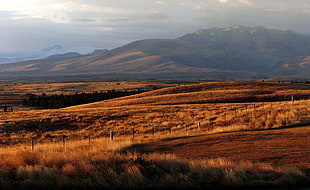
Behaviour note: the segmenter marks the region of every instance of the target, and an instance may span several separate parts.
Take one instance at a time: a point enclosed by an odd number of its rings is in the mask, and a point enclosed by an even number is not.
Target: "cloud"
[[[263,10],[266,12],[270,12],[279,13],[283,13],[288,11],[286,9],[274,8],[268,8]]]
[[[156,2],[156,3],[162,5],[166,5],[166,3],[162,1],[158,0]]]
[[[249,5],[252,4],[249,0],[236,0],[236,2],[243,4]],[[230,0],[219,0],[217,1],[223,4],[230,2]]]
[[[310,9],[304,9],[301,11],[305,14],[310,14]]]
[[[65,12],[66,12],[66,4],[62,4],[61,2],[57,2],[57,0],[52,4],[45,1],[33,0],[26,1],[16,0],[11,0],[7,2],[2,2],[1,5],[0,10],[5,11],[9,11],[13,14],[10,18],[14,20],[19,19],[46,19],[56,23],[66,23],[70,20],[67,16]]]
[[[248,0],[238,0],[239,3],[248,5],[253,4]]]
[[[0,8],[0,35],[4,41],[0,45],[0,50],[6,47],[28,48],[28,46],[37,46],[41,47],[46,45],[55,44],[81,46],[107,46],[106,48],[116,47],[130,41],[141,39],[159,37],[165,38],[176,37],[183,34],[192,32],[199,28],[220,27],[224,27],[237,24],[251,26],[266,26],[272,28],[290,29],[294,31],[305,31],[310,34],[308,17],[310,13],[310,4],[308,0],[207,0],[91,0],[8,0],[1,2]]]
[[[149,12],[148,12],[144,14],[145,18],[153,20],[160,20],[168,18],[168,14],[167,16],[165,13],[158,11],[151,11]]]
[[[217,0],[221,3],[228,3],[230,1],[228,0]]]
[[[206,7],[204,7],[200,5],[196,5],[195,4],[194,9],[199,10],[201,10],[204,11],[209,9]]]
[[[104,6],[100,4],[96,4],[90,1],[90,3],[78,0],[52,0],[54,1],[46,0],[30,0],[25,3],[25,1],[19,0],[10,0],[9,2],[5,2],[0,8],[0,11],[11,11],[13,16],[9,17],[14,20],[29,19],[45,19],[51,22],[56,23],[70,23],[80,19],[80,20],[95,19],[98,17],[104,17],[124,14],[128,14],[129,11],[119,8]],[[77,17],[81,17],[82,14],[83,18],[74,18]]]

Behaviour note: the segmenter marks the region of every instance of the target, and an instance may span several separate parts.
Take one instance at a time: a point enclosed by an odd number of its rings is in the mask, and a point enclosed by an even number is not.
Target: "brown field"
[[[91,171],[97,172],[98,167],[95,163],[107,164],[111,157],[121,160],[121,168],[110,167],[114,172],[125,171],[126,177],[131,179],[131,188],[144,187],[149,179],[144,172],[157,164],[162,168],[163,161],[171,167],[168,171],[178,170],[176,179],[172,174],[170,182],[174,186],[181,182],[187,187],[214,187],[215,183],[222,187],[248,186],[259,187],[309,187],[310,165],[310,84],[242,82],[217,82],[186,85],[169,84],[149,82],[119,82],[59,83],[43,84],[33,83],[27,84],[17,83],[13,85],[3,84],[1,88],[1,97],[13,95],[16,99],[2,98],[3,103],[10,101],[16,106],[16,112],[0,112],[0,134],[1,152],[0,173],[13,169],[17,171],[22,170],[26,176],[36,171],[60,172],[62,177],[56,180],[64,180],[64,175],[69,182],[63,182],[61,188],[70,183],[70,179],[84,174],[94,180],[102,176],[111,177],[112,174],[92,173]],[[131,96],[54,110],[29,108],[17,105],[17,101],[24,93],[39,94],[75,93],[77,90],[87,92],[98,90],[151,87],[152,86],[174,86]],[[216,180],[203,185],[193,180],[192,175],[198,175],[197,180],[204,180],[204,171],[211,167],[217,170],[210,173]],[[213,175],[217,172],[225,172],[218,179]],[[114,141],[109,140],[110,131],[114,131]],[[124,185],[114,177],[113,184]],[[128,165],[127,158],[139,165]],[[162,173],[165,179],[161,179],[170,184],[166,174]],[[272,175],[271,181],[263,181],[269,177],[263,175]],[[113,182],[104,184],[110,186]]]

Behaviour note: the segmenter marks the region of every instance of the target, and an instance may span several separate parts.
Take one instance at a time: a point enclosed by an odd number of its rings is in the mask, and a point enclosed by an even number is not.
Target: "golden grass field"
[[[58,182],[57,190],[70,187],[74,189],[125,188],[162,188],[166,187],[211,188],[237,188],[241,187],[266,188],[304,188],[310,186],[310,99],[310,85],[302,83],[294,84],[289,83],[255,82],[214,82],[184,85],[133,81],[124,81],[120,82],[32,83],[18,83],[2,84],[0,94],[3,103],[11,101],[16,109],[12,112],[0,112],[0,136],[1,148],[0,175],[6,182],[1,184],[4,189],[35,187],[40,190],[47,183]],[[135,88],[145,88],[151,86],[159,86],[164,88],[140,94],[88,104],[59,109],[35,109],[18,105],[17,100],[22,99],[24,94],[51,94],[85,92],[114,89]],[[112,130],[115,134],[113,142],[108,138]]]

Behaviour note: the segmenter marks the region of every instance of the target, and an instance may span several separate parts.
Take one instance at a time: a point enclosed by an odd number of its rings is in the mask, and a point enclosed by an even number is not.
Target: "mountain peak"
[[[207,34],[207,35],[211,33],[211,34],[215,32],[215,33],[219,32],[217,33],[232,31],[251,31],[259,29],[266,29],[263,27],[248,27],[240,25],[233,25],[233,26],[221,28],[217,27],[212,28],[208,29],[200,29],[193,33],[193,34],[198,35],[202,35]]]
[[[247,28],[241,25],[234,25],[229,28],[234,29]]]
[[[69,53],[60,54],[52,55],[47,58],[52,59],[54,59],[59,58],[57,59],[62,58],[72,58],[81,56],[83,55],[76,52],[67,52]]]
[[[255,40],[255,42],[257,38],[282,38],[282,40],[285,40],[284,38],[288,38],[286,40],[287,40],[291,38],[298,38],[302,35],[300,35],[289,30],[283,30],[269,29],[261,26],[251,27],[240,25],[232,25],[234,26],[220,28],[218,27],[211,28],[207,29],[200,29],[193,33],[187,34],[177,39],[188,41],[196,40],[197,43],[200,43],[212,40],[217,42],[225,40],[228,41],[234,40],[249,41]]]
[[[240,25],[234,25],[229,27],[223,28],[221,29],[224,31],[231,31],[229,30],[234,31],[250,31],[250,32],[258,30],[269,30],[266,28],[261,26],[251,27]]]
[[[56,51],[59,52],[59,51],[63,51],[63,47],[60,45],[51,45],[53,46],[46,47],[41,50],[43,52],[52,52]]]
[[[204,29],[200,29],[196,31],[195,34],[199,35],[203,34],[205,30]]]
[[[243,78],[272,77],[309,77],[310,68],[304,59],[310,56],[310,37],[301,35],[290,31],[271,29],[260,27],[250,27],[239,25],[235,25],[230,27],[220,28],[200,29],[194,32],[175,39],[144,39],[110,50],[98,50],[92,53],[80,56],[76,53],[72,53],[61,55],[51,56],[58,59],[43,59],[36,61],[30,61],[4,65],[0,65],[0,73],[1,77],[10,77],[20,73],[32,77],[35,75],[48,76],[63,74],[67,76],[82,75],[86,74],[92,78],[96,76],[117,77],[128,77],[132,76],[161,78],[166,76],[170,79],[184,79],[183,77],[193,76],[196,79],[223,79],[234,78],[239,79]]]

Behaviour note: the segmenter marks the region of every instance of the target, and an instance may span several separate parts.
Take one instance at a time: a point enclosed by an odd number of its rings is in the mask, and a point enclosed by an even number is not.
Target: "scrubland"
[[[187,158],[169,154],[169,150],[173,152],[174,147],[171,143],[168,150],[161,152],[159,147],[155,151],[149,150],[144,152],[139,149],[130,148],[167,141],[174,139],[187,139],[186,144],[191,144],[191,138],[204,137],[199,141],[206,141],[205,136],[217,138],[222,134],[234,134],[245,131],[254,135],[262,131],[275,131],[288,128],[293,129],[303,127],[307,129],[310,124],[310,86],[306,84],[287,84],[244,82],[225,82],[184,85],[151,91],[141,94],[93,103],[54,110],[35,110],[0,113],[0,141],[2,145],[0,168],[1,184],[3,189],[26,189],[30,187],[37,189],[62,189],[69,188],[73,189],[126,188],[215,188],[239,188],[243,187],[262,188],[300,188],[309,187],[309,168],[303,168],[298,166],[298,156],[295,161],[297,165],[279,165],[269,162],[260,162],[244,159],[240,160],[230,159],[234,156],[228,151],[225,157]],[[306,141],[299,158],[309,155],[309,147]],[[110,132],[114,131],[114,141],[110,140]],[[245,140],[256,143],[257,139],[249,138]],[[201,150],[191,146],[192,152]],[[309,130],[305,130],[305,135],[309,134]],[[261,154],[273,154],[272,151]],[[309,166],[309,162],[302,165]],[[283,132],[284,139],[287,133]],[[233,137],[231,141],[237,140]]]

